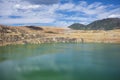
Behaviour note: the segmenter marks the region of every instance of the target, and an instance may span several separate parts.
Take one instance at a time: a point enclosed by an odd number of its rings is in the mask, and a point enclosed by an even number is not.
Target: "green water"
[[[73,43],[65,44],[60,43],[58,44],[53,44],[29,45],[18,45],[10,46],[0,47],[0,80],[120,80],[120,44],[94,44],[90,43],[86,44],[77,44]]]

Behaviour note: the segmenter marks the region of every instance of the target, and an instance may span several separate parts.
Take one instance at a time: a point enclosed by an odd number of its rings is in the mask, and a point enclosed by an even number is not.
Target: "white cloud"
[[[18,9],[35,9],[40,7],[40,5],[23,5],[25,6],[18,4],[17,3],[14,7]]]
[[[67,25],[68,26],[74,23],[74,22],[62,21],[57,21],[53,24],[59,27],[66,27],[67,29]]]
[[[120,14],[113,14],[108,16],[109,18],[120,17]]]
[[[98,2],[92,3],[94,4],[90,4],[90,5],[83,1],[81,2],[79,3],[81,4],[75,5],[77,6],[70,11],[82,12],[86,14],[87,15],[92,15],[101,13],[105,11],[107,7],[111,6],[110,5],[106,6],[107,5],[102,5],[102,3]]]
[[[75,5],[72,3],[65,3],[67,4],[60,5],[59,10],[68,10],[73,9]]]
[[[58,0],[24,0],[22,1],[27,1],[33,4],[46,4],[46,5],[58,3],[60,1]]]
[[[20,24],[31,23],[29,24],[36,23],[49,23],[54,25],[52,26],[67,26],[75,22],[78,22],[86,24],[95,20],[100,19],[112,17],[120,17],[120,8],[118,6],[112,5],[104,5],[101,3],[96,2],[91,4],[86,3],[88,2],[82,1],[81,1],[78,3],[77,4],[69,2],[64,4],[57,3],[55,4],[50,5],[40,4],[33,4],[29,2],[27,1],[29,0],[22,1],[24,0],[3,0],[2,4],[1,2],[0,5],[0,16],[2,16],[2,18],[0,18],[0,24]],[[8,16],[22,16],[19,18],[11,18]]]
[[[120,8],[114,8],[116,9],[108,10],[107,10],[97,15],[97,18],[100,19],[113,17],[118,17],[120,18],[119,13],[120,15]],[[113,15],[114,15],[115,16],[113,16]]]
[[[20,24],[33,23],[50,23],[54,22],[54,19],[46,18],[41,19],[37,18],[25,18],[15,19],[7,18],[5,19],[0,19],[0,22],[3,24],[7,24],[5,23],[10,24]]]

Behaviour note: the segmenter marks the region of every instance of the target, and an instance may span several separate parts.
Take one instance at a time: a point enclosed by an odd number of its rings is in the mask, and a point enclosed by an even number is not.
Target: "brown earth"
[[[11,44],[24,44],[29,43],[34,44],[47,43],[64,42],[62,43],[67,42],[82,42],[82,43],[86,42],[103,43],[120,43],[120,29],[104,31],[105,30],[72,30],[68,28],[64,28],[48,27],[44,27],[28,26],[21,26],[17,27],[7,26],[0,25],[0,46]]]

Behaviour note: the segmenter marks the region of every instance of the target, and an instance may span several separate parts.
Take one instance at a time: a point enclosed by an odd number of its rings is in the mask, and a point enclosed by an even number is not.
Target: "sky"
[[[120,0],[0,0],[0,24],[16,26],[25,25],[30,25],[47,26],[53,26],[62,27],[66,27],[74,23],[88,24],[96,20],[107,18],[120,18]]]

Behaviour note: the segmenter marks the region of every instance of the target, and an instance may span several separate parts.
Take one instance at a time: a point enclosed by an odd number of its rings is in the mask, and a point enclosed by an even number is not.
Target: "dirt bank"
[[[27,26],[22,26],[16,27],[8,26],[10,27],[6,26],[0,25],[0,46],[11,44],[26,44],[28,43],[35,44],[48,43],[57,42],[55,43],[60,42],[80,42],[84,43],[87,42],[108,43],[120,43],[120,31],[119,29],[113,30],[103,31],[105,30],[73,30],[65,28],[46,27]]]

